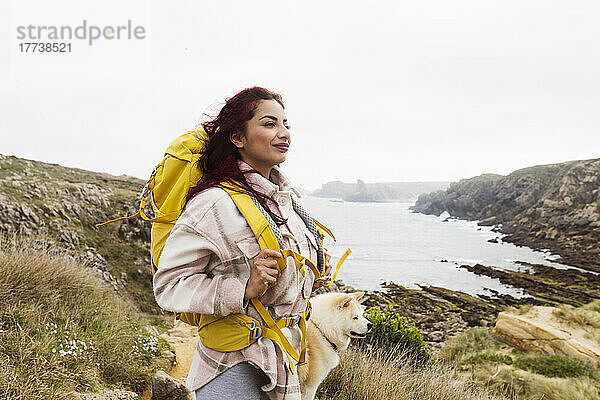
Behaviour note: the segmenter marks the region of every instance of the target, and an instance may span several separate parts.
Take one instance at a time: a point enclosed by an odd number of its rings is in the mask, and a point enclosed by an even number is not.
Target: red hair
[[[253,118],[260,101],[267,100],[275,100],[285,109],[281,96],[264,88],[256,86],[242,90],[226,101],[219,114],[208,121],[201,124],[207,135],[203,153],[198,162],[198,167],[202,173],[202,177],[196,186],[192,187],[188,194],[186,202],[198,193],[211,187],[219,186],[223,182],[234,182],[240,187],[240,191],[247,193],[257,199],[277,224],[282,225],[286,221],[274,213],[266,205],[268,201],[275,203],[273,199],[268,196],[254,190],[244,177],[246,173],[260,173],[254,169],[244,172],[239,169],[238,161],[241,157],[239,152],[230,139],[230,134],[237,131],[245,134],[248,121]]]

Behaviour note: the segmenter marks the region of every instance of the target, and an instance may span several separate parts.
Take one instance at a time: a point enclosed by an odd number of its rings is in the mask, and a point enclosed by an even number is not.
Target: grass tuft
[[[586,328],[591,328],[596,329],[600,328],[600,317],[594,307],[599,307],[595,302],[593,305],[588,305],[588,307],[581,307],[575,308],[572,306],[564,304],[559,306],[553,313],[555,317],[573,327]]]
[[[394,400],[398,399],[427,400],[481,400],[504,399],[506,397],[490,395],[481,385],[464,379],[451,367],[430,363],[420,364],[415,355],[397,348],[380,348],[372,346],[350,347],[341,357],[340,364],[329,375],[321,385],[317,394],[321,400],[364,400],[381,399]]]
[[[490,349],[495,347],[496,342],[490,335],[487,328],[473,328],[447,341],[444,347],[440,350],[439,357],[443,360],[457,365],[472,357],[476,353]]]
[[[517,358],[514,364],[518,368],[529,371],[549,377],[577,377],[586,375],[586,371],[583,363],[579,360],[555,355],[535,354],[533,355],[526,355]]]

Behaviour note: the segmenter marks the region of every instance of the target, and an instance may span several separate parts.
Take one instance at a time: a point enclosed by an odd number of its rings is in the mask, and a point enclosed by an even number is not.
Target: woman
[[[307,223],[307,215],[297,202],[298,193],[278,167],[285,159],[291,140],[281,96],[258,86],[243,90],[228,100],[217,117],[203,125],[208,137],[205,150],[198,163],[204,177],[190,192],[186,206],[165,244],[153,281],[155,297],[159,306],[167,310],[224,316],[233,313],[243,313],[262,320],[249,300],[258,297],[275,320],[299,314],[306,309],[314,281],[314,274],[308,268],[302,276],[290,256],[285,260],[288,267],[280,271],[275,258],[282,257],[277,251],[261,249],[252,231],[228,194],[216,185],[225,181],[234,180],[259,202],[265,212],[265,216],[278,226],[284,247],[295,250],[315,263],[325,266],[325,276],[330,274],[329,255],[318,252],[320,248],[314,227]],[[187,387],[195,393],[196,399],[300,399],[300,390],[297,375],[290,372],[288,357],[277,344],[262,336],[257,342],[239,351],[217,352],[198,343],[186,382]],[[301,334],[298,325],[288,330],[290,342],[297,350],[300,346]]]

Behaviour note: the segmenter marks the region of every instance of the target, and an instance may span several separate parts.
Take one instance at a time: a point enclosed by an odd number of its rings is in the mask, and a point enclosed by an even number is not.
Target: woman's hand
[[[262,249],[258,255],[253,258],[253,264],[250,272],[250,276],[245,289],[244,300],[260,297],[268,288],[275,285],[280,272],[276,259],[268,259],[268,257],[280,258],[282,256],[279,252],[269,249]]]

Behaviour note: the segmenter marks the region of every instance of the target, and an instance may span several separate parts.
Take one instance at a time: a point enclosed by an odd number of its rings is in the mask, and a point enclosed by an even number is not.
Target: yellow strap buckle
[[[258,324],[253,320],[250,320],[246,326],[250,331],[250,339],[252,340],[256,340],[261,337],[262,337],[262,329],[260,325]]]

